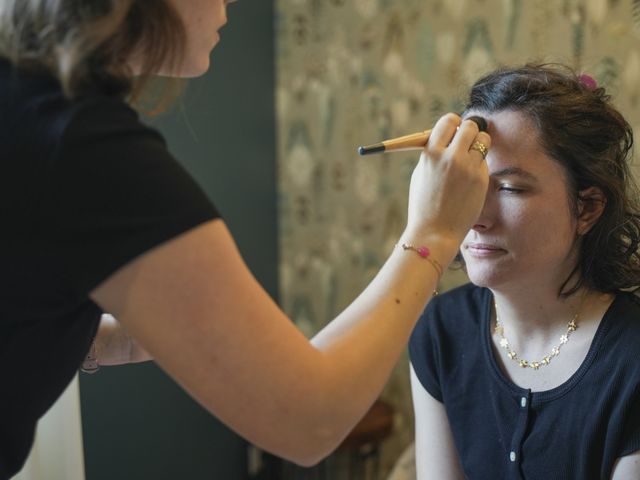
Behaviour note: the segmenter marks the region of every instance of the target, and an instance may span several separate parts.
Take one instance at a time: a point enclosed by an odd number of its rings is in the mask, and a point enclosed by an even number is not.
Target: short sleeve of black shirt
[[[207,220],[218,217],[217,212],[200,188],[169,153],[162,137],[155,131],[141,124],[135,112],[119,101],[106,98],[96,98],[80,106],[74,114],[63,136],[53,161],[55,166],[44,183],[46,220],[49,224],[44,224],[43,235],[49,238],[60,270],[73,288],[82,293],[88,292],[115,270],[143,252]]]
[[[117,270],[145,252],[205,222],[219,217],[217,210],[196,183],[170,154],[161,135],[141,122],[136,113],[120,99],[97,93],[70,101],[55,80],[44,74],[18,71],[0,59],[0,234],[0,379],[3,385],[0,397],[0,479],[8,478],[20,469],[29,451],[37,421],[55,401],[75,375],[95,335],[102,311],[89,297],[89,292]]]
[[[478,334],[480,330],[479,320],[481,316],[477,298],[481,291],[468,285],[456,291],[464,291],[470,299],[462,302],[458,295],[445,294],[434,297],[428,304],[416,325],[409,342],[409,352],[412,365],[418,379],[429,394],[439,401],[443,402],[448,383],[452,381],[448,374],[452,371],[463,372],[459,367],[461,361],[469,362],[481,355]]]
[[[412,367],[415,372],[418,379],[427,392],[434,398],[440,402],[443,401],[438,372],[439,367],[440,353],[440,347],[437,341],[439,337],[435,331],[436,323],[428,320],[434,309],[436,301],[432,300],[427,306],[416,325],[412,334],[409,344],[409,353]]]

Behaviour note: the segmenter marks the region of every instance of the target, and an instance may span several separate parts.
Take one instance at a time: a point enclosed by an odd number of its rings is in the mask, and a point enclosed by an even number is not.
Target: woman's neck
[[[541,391],[556,387],[566,381],[579,368],[587,354],[602,318],[614,299],[614,295],[583,289],[566,298],[558,296],[557,291],[542,288],[530,289],[522,295],[518,295],[498,289],[493,291],[497,316],[493,317],[491,336],[498,361],[507,377],[518,386],[536,391]],[[526,365],[532,368],[523,368],[521,360],[526,360]],[[570,328],[569,323],[575,318],[574,327]],[[499,321],[500,328],[495,328]],[[540,365],[537,369],[533,363]]]
[[[518,292],[511,291],[493,290],[496,314],[507,331],[518,337],[525,337],[531,339],[538,338],[542,341],[547,337],[556,335],[559,328],[563,328],[578,313],[578,317],[592,295],[584,287],[569,297],[559,297],[557,288],[542,285],[537,288],[529,288],[525,291]]]

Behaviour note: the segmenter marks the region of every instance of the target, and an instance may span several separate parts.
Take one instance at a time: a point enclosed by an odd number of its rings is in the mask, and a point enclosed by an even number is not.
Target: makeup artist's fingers
[[[482,207],[488,186],[488,168],[486,162],[476,161],[477,152],[469,150],[478,138],[489,147],[491,143],[489,135],[484,132],[479,132],[478,126],[472,121],[462,121],[456,114],[449,114],[442,117],[435,125],[428,143],[413,173],[410,188],[408,222],[406,231],[408,236],[418,238],[428,232],[455,242],[460,242],[476,220]]]
[[[444,151],[451,142],[457,130],[461,123],[461,118],[457,115],[453,113],[449,113],[442,116],[436,123],[431,132],[426,148],[427,153],[431,156],[438,158],[444,153]]]
[[[491,139],[488,133],[480,131],[476,123],[469,120],[464,120],[449,147],[453,152],[454,155],[464,158],[466,152],[470,158],[477,158],[484,159],[491,145]]]
[[[461,122],[461,123],[450,145],[451,149],[456,152],[461,152],[468,151],[471,146],[480,132],[478,125],[473,121],[466,119]]]

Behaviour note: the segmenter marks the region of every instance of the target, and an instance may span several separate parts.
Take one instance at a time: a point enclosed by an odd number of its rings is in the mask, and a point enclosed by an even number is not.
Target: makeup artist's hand
[[[480,132],[476,123],[468,120],[463,121],[457,114],[449,113],[440,118],[433,129],[428,142],[412,175],[409,198],[409,207],[407,228],[403,237],[411,242],[432,241],[434,237],[453,249],[450,255],[454,256],[460,243],[481,212],[489,182],[487,164],[481,152],[471,148],[476,141],[483,143],[488,149],[491,144],[491,137],[485,132]]]

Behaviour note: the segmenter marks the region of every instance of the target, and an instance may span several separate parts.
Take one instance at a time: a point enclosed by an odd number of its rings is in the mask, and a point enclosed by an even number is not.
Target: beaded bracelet
[[[414,251],[422,258],[426,260],[433,266],[436,271],[439,279],[443,273],[443,268],[441,264],[437,260],[430,258],[430,251],[428,247],[422,246],[416,247],[410,244],[404,243],[400,245],[405,251],[409,250]]]

